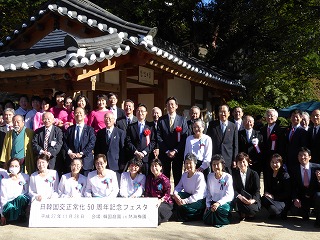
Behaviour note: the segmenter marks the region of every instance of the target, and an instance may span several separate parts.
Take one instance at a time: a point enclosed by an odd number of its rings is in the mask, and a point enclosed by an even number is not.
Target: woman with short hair
[[[72,159],[71,162],[70,167],[72,172],[62,175],[58,188],[59,197],[64,198],[77,198],[84,197],[84,195],[86,187],[87,179],[84,175],[80,174],[81,168],[82,170],[83,164],[82,159],[76,158]]]
[[[233,184],[233,180],[230,174],[225,172],[225,161],[222,155],[217,154],[212,157],[211,164],[212,172],[208,176],[207,182],[207,186],[206,209],[203,218],[205,224],[210,225],[216,227],[220,227],[229,224],[231,221],[232,202],[234,195]]]
[[[121,174],[120,189],[120,196],[128,198],[133,198],[140,197],[143,195],[145,188],[146,176],[140,172],[142,171],[141,170],[143,163],[142,161],[136,158],[132,158],[129,162],[128,172],[124,172]]]
[[[235,198],[234,201],[236,206],[236,210],[237,210],[241,220],[247,219],[251,220],[261,208],[260,193],[260,180],[258,174],[253,170],[248,167],[251,161],[248,154],[241,152],[236,156],[237,169],[233,171],[233,182],[235,194]]]
[[[119,187],[117,177],[115,172],[109,169],[106,169],[107,165],[107,159],[105,155],[103,154],[97,154],[95,157],[94,162],[96,170],[93,171],[88,174],[87,181],[85,196],[88,197],[95,197],[112,198],[116,198],[118,194],[119,190]]]
[[[9,178],[3,178],[1,181],[0,201],[1,205],[0,209],[1,217],[1,224],[3,225],[9,222],[18,220],[25,221],[26,219],[26,210],[30,201],[28,194],[29,184],[29,177],[26,173],[21,173],[21,168],[19,159],[14,158],[7,161],[7,170],[9,173]]]
[[[191,153],[185,155],[184,166],[185,171],[182,176],[177,186],[175,187],[173,196],[175,203],[175,209],[174,213],[176,220],[181,221],[188,221],[199,220],[202,218],[204,210],[205,210],[206,184],[204,176],[202,172],[196,170],[197,159],[195,155]]]
[[[196,171],[199,171],[203,173],[205,177],[206,178],[210,171],[210,163],[212,155],[212,141],[211,137],[203,133],[205,128],[205,123],[200,119],[196,119],[192,126],[193,128],[193,132],[194,134],[187,137],[185,147],[184,156],[185,156],[189,153],[193,153],[197,158]]]
[[[38,171],[34,172],[30,177],[29,195],[31,198],[33,202],[34,198],[35,200],[40,201],[43,199],[48,199],[57,198],[58,196],[58,189],[59,179],[57,171],[52,169],[48,169],[50,158],[48,155],[44,154],[40,154],[37,159],[37,165]]]
[[[106,127],[104,119],[105,114],[109,111],[111,111],[106,108],[107,106],[107,96],[103,94],[97,96],[97,110],[93,110],[89,115],[88,120],[88,125],[94,128],[96,134],[99,130],[100,130]]]
[[[261,198],[261,202],[264,207],[268,210],[269,214],[269,218],[274,218],[279,215],[282,219],[287,219],[287,212],[290,207],[291,203],[290,204],[291,196],[291,182],[290,177],[283,167],[283,160],[280,154],[273,154],[270,161],[270,166],[273,171],[265,176],[265,183],[264,194]]]
[[[162,162],[158,159],[153,159],[151,162],[150,167],[152,174],[148,175],[146,185],[145,197],[154,197],[158,198],[158,223],[159,225],[164,222],[168,221],[172,215],[173,203],[171,196],[171,187],[170,180],[162,172],[163,167],[162,166]]]

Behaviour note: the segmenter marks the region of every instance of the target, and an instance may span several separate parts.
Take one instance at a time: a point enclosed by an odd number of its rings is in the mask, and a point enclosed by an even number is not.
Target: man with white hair
[[[54,122],[54,115],[50,112],[45,112],[42,117],[44,126],[36,130],[35,133],[34,137],[32,142],[33,148],[36,154],[45,154],[49,156],[50,158],[49,165],[49,169],[56,169],[56,164],[57,156],[59,153],[63,144],[63,134],[61,129],[53,124]]]
[[[266,112],[265,116],[267,123],[260,131],[263,137],[263,141],[262,148],[264,164],[264,174],[269,170],[271,171],[269,166],[269,162],[271,157],[274,153],[277,153],[284,157],[285,148],[284,150],[285,143],[284,134],[279,125],[277,123],[278,116],[278,112],[274,109],[268,109]]]
[[[30,129],[26,129],[24,122],[24,117],[20,115],[15,115],[13,118],[13,129],[7,132],[4,140],[2,152],[0,161],[4,163],[8,162],[11,158],[16,158],[19,160],[22,172],[30,174],[35,171],[35,165],[32,148],[32,140],[34,132]]]
[[[262,170],[262,155],[261,148],[263,140],[263,138],[259,131],[253,129],[254,123],[254,119],[251,115],[246,115],[243,119],[243,123],[244,129],[239,131],[238,134],[239,148],[239,152],[244,152],[248,154],[252,162],[252,164],[251,168],[257,172],[259,176]]]

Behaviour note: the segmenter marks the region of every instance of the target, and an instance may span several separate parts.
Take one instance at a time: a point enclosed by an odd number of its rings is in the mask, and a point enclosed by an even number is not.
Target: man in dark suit
[[[10,108],[6,108],[8,109],[5,109],[3,114],[4,118],[3,118],[5,125],[1,126],[0,127],[0,158],[1,156],[2,150],[4,142],[4,140],[6,133],[13,129],[13,118],[15,114],[15,113],[14,109]],[[2,167],[4,167],[3,165]]]
[[[307,131],[299,125],[302,119],[302,111],[300,110],[293,110],[290,115],[291,125],[287,130],[285,134],[285,141],[286,145],[285,160],[288,171],[290,175],[291,176],[293,172],[294,168],[298,168],[299,164],[297,157],[299,152],[300,147],[307,147],[308,143],[307,135]]]
[[[310,127],[308,131],[308,140],[309,148],[311,151],[312,155],[312,159],[311,161],[315,163],[320,163],[320,109],[317,109],[313,111],[311,115],[311,120],[313,123],[313,127]]]
[[[58,127],[53,125],[54,119],[54,115],[50,112],[45,112],[42,117],[44,126],[36,130],[32,142],[34,152],[38,155],[43,154],[47,154],[50,158],[49,165],[49,169],[56,169],[60,175],[63,174],[63,168],[60,166],[65,165],[61,162],[64,159],[58,157],[63,144],[63,135],[62,130]],[[59,163],[56,161],[60,161]]]
[[[108,163],[107,168],[108,168],[116,172],[120,184],[120,175],[124,168],[126,163],[124,157],[124,149],[125,135],[126,135],[124,131],[114,126],[116,120],[114,114],[111,112],[107,112],[104,117],[104,122],[105,120],[106,127],[98,131],[95,144],[94,151],[95,156],[99,154],[106,154]]]
[[[106,96],[108,97],[108,105],[107,109],[112,111],[116,119],[117,120],[121,118],[125,117],[125,113],[123,109],[117,107],[118,99],[117,95],[114,93],[110,93]]]
[[[270,161],[273,154],[277,153],[284,157],[284,134],[282,130],[278,124],[277,125],[278,112],[274,109],[268,109],[266,112],[265,116],[267,123],[268,124],[263,127],[262,127],[260,132],[263,137],[262,145],[262,149],[261,150],[263,154],[263,171],[264,175],[268,174],[272,171],[270,167]]]
[[[67,154],[67,161],[68,167],[72,159],[78,158],[83,160],[83,167],[82,172],[86,177],[93,168],[93,150],[95,145],[96,137],[94,133],[94,129],[84,123],[85,116],[85,112],[83,108],[77,107],[74,112],[76,124],[69,127],[64,135],[64,144],[63,144],[65,151]]]
[[[242,118],[244,114],[242,108],[237,106],[237,107],[234,108],[232,113],[233,117],[232,123],[233,122],[236,126],[238,131],[243,130],[244,128],[243,122]]]
[[[254,123],[254,119],[252,116],[248,115],[246,116],[245,116],[243,120],[243,124],[245,129],[238,131],[239,152],[243,152],[248,154],[252,162],[251,168],[257,172],[259,176],[262,170],[262,158],[261,147],[263,139],[262,135],[260,135],[259,131],[257,131],[253,129]]]
[[[305,147],[299,148],[298,159],[300,164],[298,168],[294,169],[294,174],[291,176],[293,184],[292,193],[293,204],[292,213],[295,215],[301,215],[305,221],[309,219],[310,207],[314,206],[316,214],[316,226],[320,228],[320,188],[319,184],[320,176],[319,174],[320,166],[319,164],[311,163],[311,151]]]
[[[137,117],[133,115],[134,107],[134,103],[132,100],[128,99],[126,101],[125,99],[124,105],[125,117],[120,117],[122,118],[117,119],[116,124],[117,127],[125,131],[126,131],[127,128],[129,124],[137,122]]]
[[[149,155],[149,160],[152,160],[159,156],[159,145],[157,139],[157,124],[159,119],[162,115],[162,112],[160,108],[158,107],[154,107],[152,110],[152,116],[153,120],[150,124],[151,128],[152,126],[155,133],[155,145],[153,150]]]
[[[171,165],[172,162],[172,168],[175,187],[178,184],[182,175],[183,158],[185,143],[187,137],[188,131],[187,123],[184,117],[177,114],[176,111],[178,108],[178,103],[176,97],[169,97],[166,101],[166,106],[168,114],[165,115],[160,118],[157,124],[157,138],[159,146],[159,158],[162,162],[163,166],[163,173],[170,179]]]
[[[146,122],[147,111],[147,107],[143,104],[139,104],[137,109],[136,114],[138,121],[129,125],[127,129],[126,136],[126,145],[129,151],[129,159],[136,157],[143,161],[143,172],[146,176],[148,174],[149,166],[148,162],[149,158],[149,154],[153,151],[155,144],[155,132],[153,128],[150,124]]]
[[[221,154],[225,160],[226,164],[226,172],[231,173],[232,168],[236,168],[235,158],[238,153],[238,131],[236,125],[228,120],[228,118],[230,115],[229,107],[226,105],[221,105],[219,108],[219,120],[215,121],[214,120],[210,122],[207,130],[207,134],[212,138],[213,148],[213,155],[217,154]]]
[[[193,123],[194,123],[196,119],[200,118],[201,111],[199,107],[197,106],[192,106],[190,110],[189,109],[190,120],[187,121],[188,129],[188,135],[192,135],[194,134],[193,131]]]

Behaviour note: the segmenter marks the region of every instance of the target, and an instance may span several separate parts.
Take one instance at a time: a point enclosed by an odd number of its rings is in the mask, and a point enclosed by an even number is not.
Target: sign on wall
[[[153,85],[154,83],[154,71],[155,70],[151,69],[145,67],[139,66],[139,82],[148,84]]]
[[[91,227],[158,227],[158,210],[157,206],[158,202],[158,198],[116,198],[112,199],[104,198],[58,198],[56,199],[47,199],[40,202],[36,200],[32,202],[29,223],[29,227]]]

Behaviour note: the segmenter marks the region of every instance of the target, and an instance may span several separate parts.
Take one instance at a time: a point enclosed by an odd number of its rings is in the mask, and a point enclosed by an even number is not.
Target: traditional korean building
[[[131,23],[121,19],[87,0],[57,0],[47,2],[39,11],[0,43],[0,92],[8,92],[44,96],[48,90],[62,90],[73,96],[80,94],[87,95],[95,106],[95,96],[101,93],[116,92],[119,96],[119,102],[127,98],[132,99],[135,103],[143,102],[150,108],[157,106],[163,109],[167,96],[176,96],[179,101],[179,110],[188,109],[195,104],[204,109],[213,110],[215,106],[240,94],[244,88],[239,80],[231,78],[228,74],[209,66],[197,59],[188,57],[175,46],[156,37],[157,29]]]

